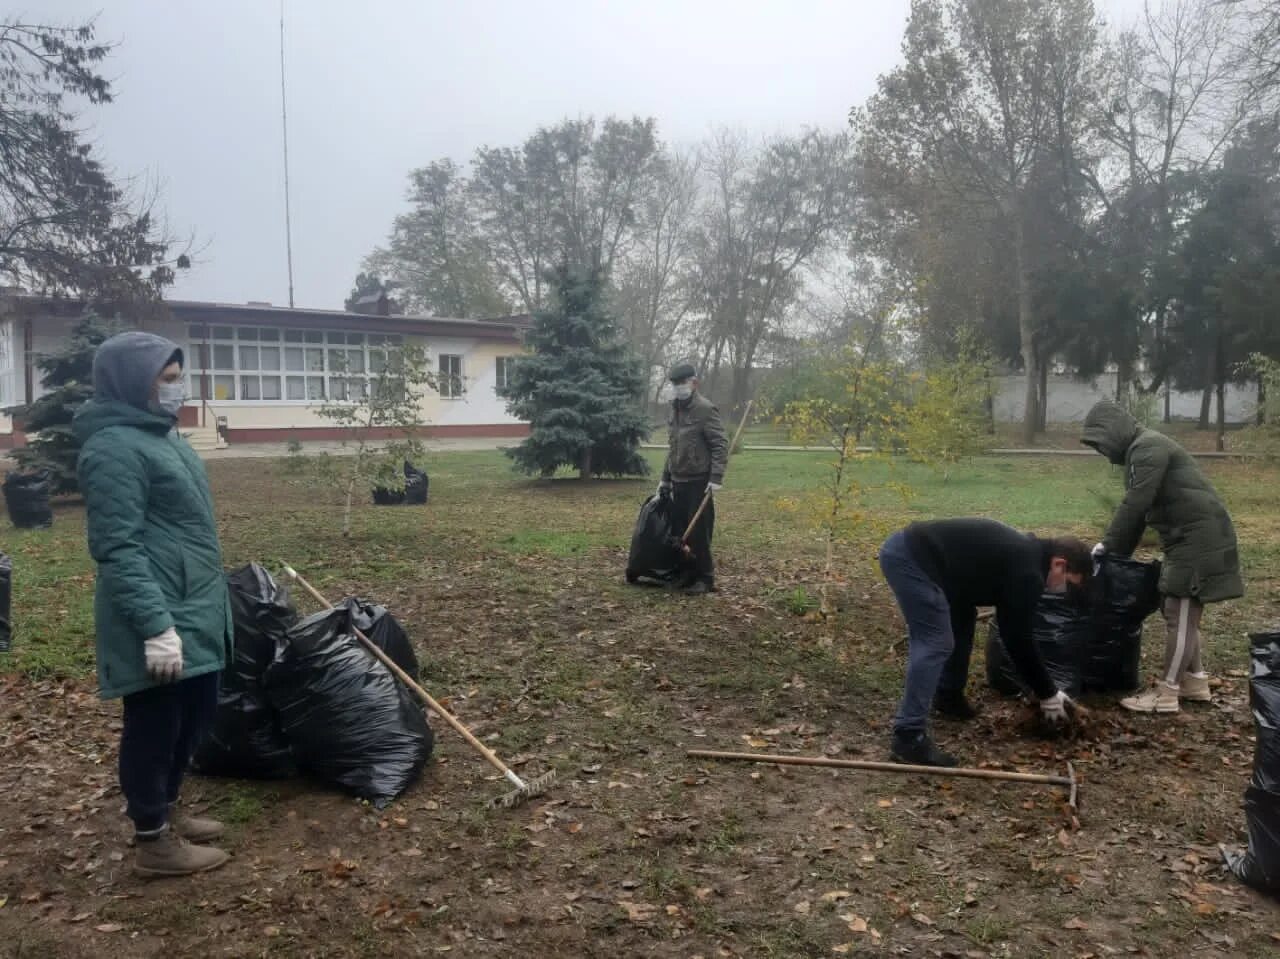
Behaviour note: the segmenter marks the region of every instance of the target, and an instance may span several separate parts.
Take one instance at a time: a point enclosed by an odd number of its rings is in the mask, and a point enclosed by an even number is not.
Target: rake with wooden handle
[[[856,769],[868,771],[1007,781],[1063,786],[1069,790],[1068,803],[1073,810],[1078,810],[1078,783],[1072,763],[1067,763],[1067,776],[1058,776],[961,767],[941,767],[858,760],[846,760],[823,757],[758,753],[726,752],[706,750],[686,750],[686,756],[693,758],[751,762],[772,764],[812,766]]]
[[[385,666],[432,710],[440,716],[515,787],[512,791],[490,801],[489,807],[511,808],[545,792],[556,781],[556,773],[553,769],[538,777],[528,780],[522,779],[448,711],[444,708],[413,678],[400,667],[361,631],[352,625],[353,632],[366,649]],[[284,573],[323,606],[331,610],[336,608],[289,565],[283,564]]]
[[[713,496],[709,485],[698,507],[679,542],[680,549],[687,556],[692,554],[688,545],[688,541],[694,529],[711,501]],[[750,400],[744,409],[743,414],[729,449],[730,455],[735,450],[750,413],[754,400]]]

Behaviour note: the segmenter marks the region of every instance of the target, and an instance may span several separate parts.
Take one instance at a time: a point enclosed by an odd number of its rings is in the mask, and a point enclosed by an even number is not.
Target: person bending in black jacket
[[[908,660],[903,697],[893,727],[892,756],[896,761],[920,765],[955,766],[955,757],[936,748],[927,730],[930,707],[953,718],[968,719],[977,715],[964,696],[978,606],[994,606],[1003,643],[1012,662],[1040,702],[1043,716],[1052,723],[1067,723],[1069,698],[1054,685],[1033,642],[1033,614],[1042,592],[1083,591],[1094,567],[1088,546],[1074,538],[1039,539],[987,518],[963,518],[916,523],[890,536],[880,549],[879,563],[908,626]]]

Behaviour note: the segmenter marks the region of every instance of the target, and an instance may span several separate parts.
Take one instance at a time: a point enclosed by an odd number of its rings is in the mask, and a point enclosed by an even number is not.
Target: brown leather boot
[[[181,837],[172,828],[168,828],[155,839],[139,839],[136,844],[135,870],[138,875],[148,878],[173,877],[186,876],[215,869],[225,864],[231,858],[225,851],[212,847],[194,845]]]

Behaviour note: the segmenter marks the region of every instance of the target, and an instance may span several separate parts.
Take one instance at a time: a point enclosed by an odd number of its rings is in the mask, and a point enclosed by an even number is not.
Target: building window
[[[189,395],[198,399],[219,402],[310,402],[357,400],[368,395],[370,377],[376,377],[387,369],[389,356],[404,344],[401,334],[372,334],[338,331],[283,330],[271,328],[190,325],[189,330]]]
[[[440,354],[439,359],[439,391],[442,398],[449,399],[455,399],[462,398],[464,391],[464,382],[462,372],[462,355]]]
[[[511,370],[511,365],[514,357],[502,356],[496,358],[495,386],[497,390],[501,390],[507,387]]]

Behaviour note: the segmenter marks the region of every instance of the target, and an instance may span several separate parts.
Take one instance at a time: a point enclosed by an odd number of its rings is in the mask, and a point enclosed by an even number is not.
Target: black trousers
[[[150,832],[167,825],[169,807],[178,800],[180,788],[192,758],[216,714],[220,673],[214,672],[166,685],[154,687],[125,696],[119,763],[120,783],[127,802],[127,814],[139,832]]]
[[[688,544],[692,554],[683,578],[685,582],[704,581],[709,585],[714,585],[714,566],[711,547],[715,520],[714,498],[708,504],[689,538]],[[707,488],[709,477],[689,482],[673,482],[673,494],[677,531],[681,536],[698,509]]]

